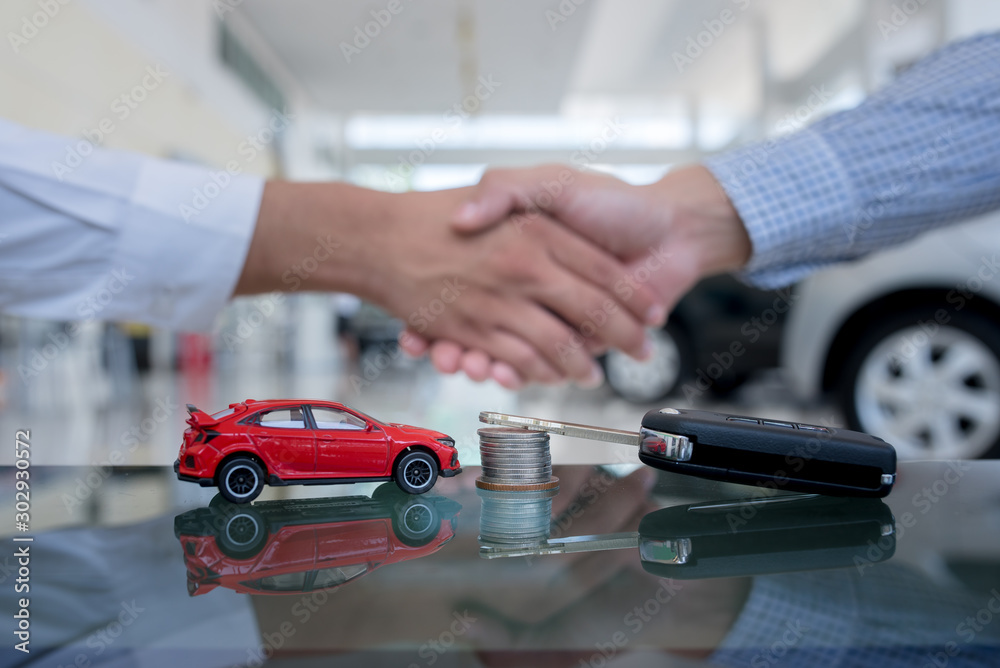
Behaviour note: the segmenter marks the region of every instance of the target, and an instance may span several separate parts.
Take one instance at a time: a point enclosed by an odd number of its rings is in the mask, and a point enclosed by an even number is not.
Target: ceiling
[[[279,58],[314,105],[327,112],[440,113],[474,92],[479,76],[490,77],[501,84],[478,111],[485,113],[557,113],[567,109],[599,107],[607,101],[655,114],[680,99],[725,106],[735,113],[750,113],[758,107],[765,61],[773,74],[791,76],[801,73],[846,31],[856,25],[862,0],[701,0],[697,3],[674,0],[311,0],[246,0],[237,8]],[[690,66],[679,69],[674,57],[711,24],[717,28],[724,11],[732,20]],[[375,37],[354,39],[367,28]],[[400,10],[395,16],[386,11],[390,5]],[[385,26],[374,23],[380,15]]]
[[[390,0],[327,1],[323,0],[286,0],[280,3],[263,0],[246,0],[239,8],[268,43],[315,104],[328,112],[440,113],[474,92],[480,75],[500,84],[484,103],[481,111],[543,113],[558,109],[571,75],[592,3],[585,3],[553,31],[538,0],[505,0],[501,2],[482,0],[397,0],[402,10],[383,26],[374,23],[373,12],[385,19]],[[355,48],[356,33],[367,26],[375,35],[367,45],[359,38],[360,53],[352,52],[345,58],[343,43]]]

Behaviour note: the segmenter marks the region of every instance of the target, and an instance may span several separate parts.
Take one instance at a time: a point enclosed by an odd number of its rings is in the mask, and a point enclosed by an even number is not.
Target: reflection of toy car
[[[640,403],[654,402],[680,389],[683,383],[694,391],[693,399],[701,397],[707,391],[722,394],[735,389],[755,370],[778,366],[781,331],[792,297],[789,291],[765,291],[752,288],[728,276],[716,276],[700,282],[678,303],[664,328],[649,331],[654,348],[650,360],[639,362],[618,351],[610,351],[603,361],[609,386],[626,399]]]
[[[179,479],[207,486],[217,485],[224,498],[235,503],[246,503],[258,497],[264,485],[327,484],[394,480],[406,493],[419,494],[432,489],[438,476],[451,477],[461,472],[454,440],[443,433],[396,423],[383,423],[341,404],[326,401],[282,400],[255,401],[247,399],[211,416],[188,404],[189,424],[174,468]]]
[[[371,498],[358,496],[300,501],[267,501],[249,505],[233,505],[218,499],[208,507],[189,511],[175,518],[175,532],[183,549],[188,575],[188,591],[191,596],[203,594],[219,586],[242,593],[265,594],[286,594],[334,588],[355,580],[381,566],[431,555],[454,537],[460,504],[434,495],[414,497],[401,494],[391,485],[382,485]]]
[[[827,392],[837,398],[850,427],[882,437],[894,445],[901,458],[968,459],[1000,455],[1000,287],[995,251],[1000,245],[1000,219],[995,214],[976,222],[924,235],[910,244],[816,274],[801,284],[800,296],[786,325],[783,361],[786,374],[799,397],[812,398]]]

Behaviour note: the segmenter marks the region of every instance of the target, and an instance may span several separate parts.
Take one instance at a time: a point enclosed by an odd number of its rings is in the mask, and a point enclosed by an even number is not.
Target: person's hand
[[[476,234],[458,234],[449,226],[450,215],[472,194],[470,190],[390,195],[337,184],[294,184],[275,182],[267,185],[258,223],[238,292],[267,290],[279,275],[284,281],[311,268],[302,289],[332,289],[352,292],[381,306],[404,321],[416,334],[433,340],[445,339],[503,362],[511,372],[496,379],[509,386],[522,377],[552,383],[568,377],[586,385],[600,381],[600,371],[586,350],[574,346],[575,332],[568,323],[580,323],[599,313],[603,324],[593,337],[602,345],[613,345],[639,357],[646,354],[644,328],[656,298],[648,288],[619,297],[613,287],[627,272],[626,267],[590,241],[541,215],[525,225],[504,225]]]
[[[652,287],[666,313],[702,277],[742,268],[750,256],[750,241],[738,215],[715,178],[704,167],[694,166],[672,172],[656,183],[648,186],[631,186],[610,176],[554,165],[525,170],[493,170],[486,173],[467,201],[454,214],[454,228],[469,235],[507,221],[512,213],[523,212],[531,222],[546,214],[616,255],[629,269],[618,295],[624,296],[633,288]],[[430,350],[432,361],[441,372],[478,371],[489,365],[493,376],[509,377],[511,370],[501,361],[490,361],[485,350],[465,347],[455,340],[437,340],[409,331],[403,347],[414,356]],[[594,353],[603,349],[596,337],[587,346]]]

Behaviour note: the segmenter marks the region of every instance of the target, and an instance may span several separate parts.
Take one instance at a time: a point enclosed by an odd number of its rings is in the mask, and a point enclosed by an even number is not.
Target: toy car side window
[[[278,428],[306,429],[302,407],[291,407],[272,410],[260,414],[259,423],[261,427]]]
[[[365,429],[367,425],[365,421],[349,413],[331,408],[312,406],[311,410],[317,429],[337,429],[358,430]]]

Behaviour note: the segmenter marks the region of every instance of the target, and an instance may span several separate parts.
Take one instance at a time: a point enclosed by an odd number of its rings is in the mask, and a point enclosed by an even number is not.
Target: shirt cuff
[[[122,221],[122,232],[111,271],[118,271],[120,282],[129,284],[115,301],[116,310],[125,318],[141,312],[146,323],[177,330],[207,330],[230,298],[244,265],[258,215],[265,181],[257,176],[239,175],[155,159],[142,160],[129,207],[124,212],[128,219]]]
[[[741,275],[746,280],[763,288],[774,288],[789,284],[843,257],[851,244],[856,198],[841,160],[820,134],[812,130],[806,130],[780,139],[772,139],[709,158],[705,164],[722,186],[740,215],[753,245],[753,255]]]

